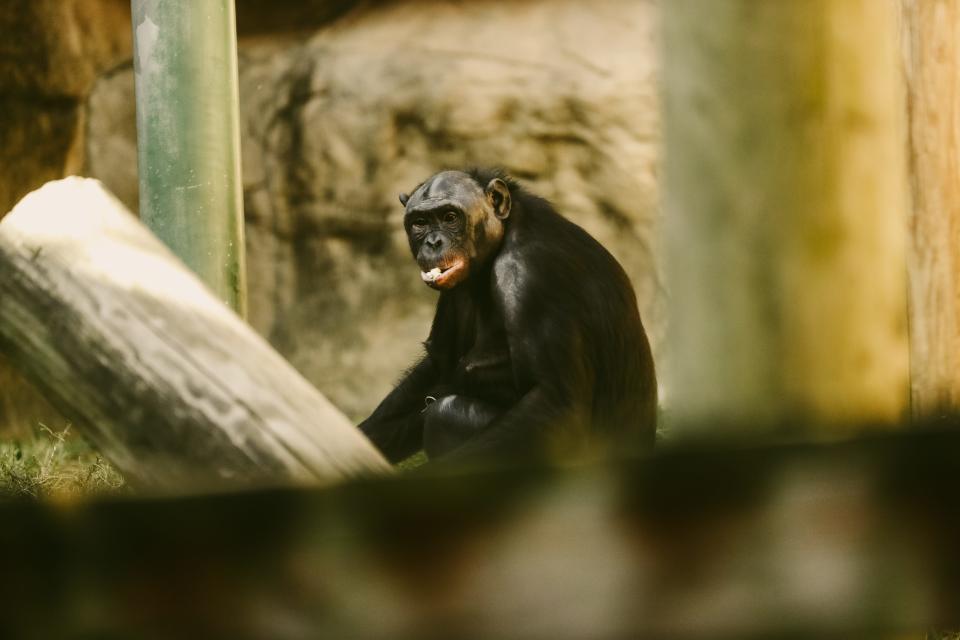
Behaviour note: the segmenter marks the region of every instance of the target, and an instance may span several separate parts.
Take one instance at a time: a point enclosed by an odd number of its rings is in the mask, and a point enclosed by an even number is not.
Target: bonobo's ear
[[[509,188],[505,182],[499,178],[495,178],[488,183],[485,191],[493,207],[495,215],[502,220],[506,219],[510,215],[512,203],[511,196]]]
[[[404,193],[400,193],[399,196],[399,200],[401,204],[405,207],[408,201],[410,196],[409,195]]]

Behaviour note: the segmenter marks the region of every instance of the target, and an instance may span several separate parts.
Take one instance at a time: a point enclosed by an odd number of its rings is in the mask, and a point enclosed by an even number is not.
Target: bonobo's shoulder
[[[495,295],[500,298],[506,312],[515,307],[536,313],[535,307],[547,312],[554,307],[566,313],[589,310],[580,307],[590,307],[615,299],[629,300],[632,287],[624,270],[608,250],[582,228],[551,210],[550,215],[529,216],[507,232],[501,252],[494,261]]]
[[[505,253],[515,253],[518,259],[548,273],[556,274],[563,269],[563,265],[574,265],[580,263],[590,263],[591,267],[603,273],[611,266],[612,256],[606,248],[583,228],[551,208],[538,210],[535,215],[525,215],[523,220],[506,234],[504,245]]]

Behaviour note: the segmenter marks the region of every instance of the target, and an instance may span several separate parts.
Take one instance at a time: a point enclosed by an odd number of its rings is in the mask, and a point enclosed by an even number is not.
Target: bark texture
[[[911,186],[910,309],[912,403],[914,413],[919,416],[960,408],[960,247],[960,113],[958,62],[960,58],[960,3],[948,0],[903,0],[903,60],[907,85],[908,147]]]

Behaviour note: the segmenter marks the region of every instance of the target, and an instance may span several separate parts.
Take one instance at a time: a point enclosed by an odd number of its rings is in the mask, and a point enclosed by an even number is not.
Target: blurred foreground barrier
[[[0,548],[7,550],[0,568],[0,637],[393,638],[631,638],[890,637],[890,633],[960,623],[960,422],[947,431],[905,433],[834,445],[777,446],[662,452],[649,460],[574,471],[516,470],[472,476],[405,476],[346,484],[320,491],[287,491],[151,501],[116,501],[62,508],[34,503],[0,505]]]
[[[686,437],[703,426],[716,436],[719,420],[726,428],[768,432],[790,422],[808,433],[847,434],[864,425],[895,426],[909,413],[910,355],[908,350],[904,213],[908,208],[902,123],[903,105],[895,3],[866,0],[822,0],[758,2],[754,0],[670,0],[662,3],[664,154],[663,193],[671,348],[666,378],[673,434]]]
[[[270,486],[327,482],[366,472],[387,470],[385,461],[351,423],[248,326],[204,288],[190,272],[95,180],[69,178],[48,184],[25,198],[0,225],[0,349],[68,417],[77,421],[101,452],[133,482],[156,488],[197,490],[237,486]]]

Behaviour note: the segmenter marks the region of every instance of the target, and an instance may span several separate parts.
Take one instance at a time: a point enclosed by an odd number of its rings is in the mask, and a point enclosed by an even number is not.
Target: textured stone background
[[[618,256],[635,283],[649,330],[659,345],[662,321],[654,238],[658,129],[651,2],[538,1],[534,2],[407,2],[356,11],[307,38],[246,42],[241,49],[241,103],[251,322],[345,412],[357,419],[367,412],[416,356],[427,333],[435,294],[422,285],[405,243],[397,194],[441,168],[500,163],[594,234]],[[102,180],[134,209],[137,203],[133,79],[128,66],[110,74],[95,86],[88,106],[87,173]]]
[[[439,169],[478,164],[501,164],[607,245],[623,263],[636,286],[646,326],[659,353],[663,330],[663,293],[658,277],[656,239],[658,123],[654,0],[472,0],[430,0],[374,3],[237,0],[241,38],[241,103],[251,322],[347,414],[362,418],[417,355],[427,333],[435,294],[423,286],[405,244],[397,195]],[[88,0],[111,7],[117,16],[99,26],[123,41],[74,57],[101,75],[85,103],[69,106],[79,114],[76,134],[47,136],[82,151],[68,169],[100,178],[135,211],[137,192],[133,79],[129,64],[129,25],[123,24],[125,0]],[[40,185],[32,175],[28,188]]]

